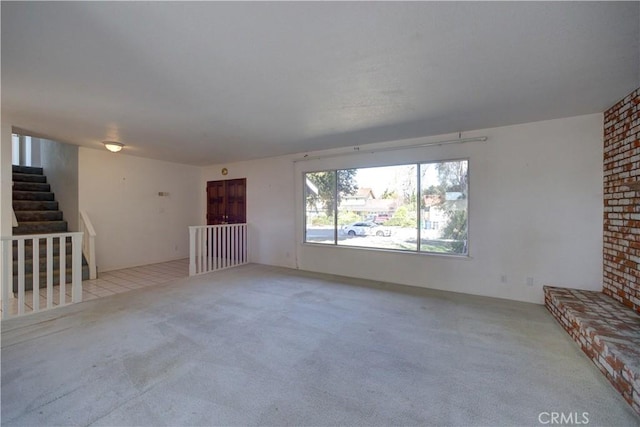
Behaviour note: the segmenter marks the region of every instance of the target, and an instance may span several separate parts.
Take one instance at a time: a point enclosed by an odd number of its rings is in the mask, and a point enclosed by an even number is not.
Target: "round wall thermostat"
[[[228,173],[228,169],[226,168],[222,168],[221,173],[226,176]]]

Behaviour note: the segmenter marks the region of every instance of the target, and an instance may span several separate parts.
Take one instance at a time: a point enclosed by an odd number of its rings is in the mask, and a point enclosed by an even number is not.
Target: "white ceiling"
[[[84,146],[98,147],[103,139],[121,140],[130,154],[191,164],[202,165],[483,128],[600,112],[640,85],[640,2],[598,3],[316,2],[134,2],[2,2],[1,52],[2,114],[27,133]]]

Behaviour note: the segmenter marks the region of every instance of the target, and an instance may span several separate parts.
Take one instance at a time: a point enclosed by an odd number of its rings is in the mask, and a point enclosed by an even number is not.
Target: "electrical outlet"
[[[534,278],[532,277],[527,277],[526,282],[527,286],[533,286],[534,284]]]

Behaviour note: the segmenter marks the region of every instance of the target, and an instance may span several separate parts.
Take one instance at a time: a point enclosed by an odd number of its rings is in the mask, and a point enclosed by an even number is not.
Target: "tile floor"
[[[83,301],[85,301],[130,291],[136,289],[165,283],[178,278],[188,277],[189,259],[182,259],[173,261],[99,273],[98,279],[82,281],[83,289]],[[33,312],[33,292],[28,290],[25,294],[24,315]],[[18,313],[18,298],[12,298],[9,303],[9,317]],[[53,307],[58,306],[60,302],[60,290],[58,286],[53,287]],[[40,289],[40,310],[47,307],[46,289]],[[67,284],[65,291],[67,304],[71,301],[71,286]]]

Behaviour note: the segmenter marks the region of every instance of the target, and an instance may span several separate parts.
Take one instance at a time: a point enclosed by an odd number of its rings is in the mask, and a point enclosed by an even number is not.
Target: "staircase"
[[[68,231],[68,226],[60,210],[41,167],[13,166],[13,208],[19,225],[13,228],[13,235],[23,235],[57,233],[63,233]],[[33,285],[33,247],[31,242],[27,241],[24,248],[25,266],[25,290],[31,290]],[[39,245],[39,262],[40,288],[46,282],[46,264],[47,252],[46,241],[41,239]],[[52,246],[54,273],[53,284],[58,285],[60,277],[59,263],[60,245],[59,240],[56,238]],[[71,240],[67,239],[65,244],[66,266],[66,282],[71,283],[72,248]],[[13,254],[14,273],[13,282],[13,293],[17,292],[17,282],[18,246],[14,241]],[[82,279],[86,281],[89,277],[89,269],[86,261],[83,255],[82,268]]]

